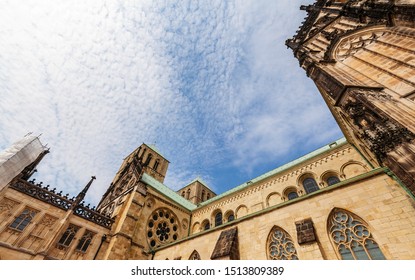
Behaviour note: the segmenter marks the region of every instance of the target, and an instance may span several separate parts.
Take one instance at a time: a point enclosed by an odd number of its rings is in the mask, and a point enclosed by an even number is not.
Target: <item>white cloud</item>
[[[143,142],[155,143],[171,162],[166,183],[178,189],[199,175],[220,193],[228,182],[218,182],[215,176],[221,166],[246,171],[253,176],[257,166],[277,162],[276,158],[290,154],[301,141],[306,149],[332,140],[339,132],[318,94],[284,44],[285,39],[292,36],[305,15],[297,9],[302,1],[53,1],[53,2],[29,1],[23,5],[14,1],[2,1],[0,13],[0,83],[1,93],[0,146],[4,148],[28,132],[43,133],[42,140],[49,143],[51,152],[39,167],[39,178],[60,190],[74,195],[88,182],[91,175],[98,176],[88,196],[95,203],[99,200],[125,156]]]

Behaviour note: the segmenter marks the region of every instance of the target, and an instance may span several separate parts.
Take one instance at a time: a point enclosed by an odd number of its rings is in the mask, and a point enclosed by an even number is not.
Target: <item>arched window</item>
[[[383,254],[368,228],[367,224],[361,218],[354,214],[342,209],[334,209],[330,215],[328,221],[328,231],[334,247],[337,252],[339,253],[341,258],[347,260],[362,260],[369,259],[384,260],[385,258]]]
[[[186,199],[189,199],[190,198],[190,194],[191,190],[189,189],[188,188],[186,195]]]
[[[157,159],[154,164],[153,168],[156,172],[159,165],[160,161],[161,160]]]
[[[182,197],[185,197],[185,191],[183,189],[181,196],[182,194]]]
[[[288,233],[280,227],[274,226],[271,230],[268,237],[267,242],[267,248],[268,252],[267,253],[268,259],[275,260],[298,260],[298,258],[294,243]]]
[[[210,193],[207,193],[207,200],[211,199],[210,198]]]
[[[228,210],[224,215],[224,221],[226,222],[230,222],[234,220],[235,218],[234,212],[232,210]]]
[[[202,202],[205,201],[205,190],[202,190],[201,200]]]
[[[215,226],[219,226],[222,225],[222,212],[219,212],[215,214]]]
[[[71,224],[68,227],[61,237],[58,242],[58,245],[64,246],[66,247],[70,245],[75,236],[75,235],[79,229],[79,227]]]
[[[210,224],[208,220],[204,220],[202,223],[202,226],[203,230],[207,230],[210,229]]]
[[[146,166],[150,164],[152,158],[152,154],[148,154],[147,158],[144,164]]]
[[[293,191],[292,191],[288,193],[287,196],[288,200],[291,200],[297,198],[298,196],[297,192]]]
[[[33,210],[29,209],[25,209],[10,225],[9,227],[20,231],[23,231],[33,218],[37,212]]]
[[[84,253],[86,252],[88,248],[91,243],[92,239],[94,235],[92,232],[88,231],[87,230],[79,241],[77,246],[76,249],[76,250],[80,251]]]
[[[339,183],[340,181],[338,177],[333,175],[333,176],[328,177],[327,180],[327,185],[329,186]]]
[[[303,180],[303,186],[307,194],[314,192],[318,190],[319,190],[317,183],[314,178],[307,178]]]
[[[191,255],[190,254],[189,260],[201,260],[199,253],[195,250],[194,250]]]

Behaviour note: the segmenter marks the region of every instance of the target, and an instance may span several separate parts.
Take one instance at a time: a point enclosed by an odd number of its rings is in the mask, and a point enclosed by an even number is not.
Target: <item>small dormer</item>
[[[194,180],[189,184],[183,188],[177,191],[178,194],[195,204],[198,204],[207,200],[217,195],[199,178],[197,178]]]

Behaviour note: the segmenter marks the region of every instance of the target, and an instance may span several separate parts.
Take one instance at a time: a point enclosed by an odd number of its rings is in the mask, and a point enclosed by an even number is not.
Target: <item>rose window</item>
[[[151,247],[155,247],[159,246],[163,244],[169,243],[177,240],[179,235],[179,231],[178,220],[175,216],[172,211],[162,208],[154,211],[151,215],[148,221],[147,226],[147,233],[148,241]]]

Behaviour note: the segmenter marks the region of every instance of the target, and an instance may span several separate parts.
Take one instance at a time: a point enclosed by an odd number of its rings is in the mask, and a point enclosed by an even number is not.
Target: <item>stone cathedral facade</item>
[[[193,260],[246,259],[250,260],[309,259],[415,259],[415,18],[415,0],[346,0],[340,1],[318,0],[313,5],[300,7],[308,13],[297,33],[285,43],[293,52],[307,76],[313,80],[343,132],[345,137],[253,179],[221,194],[216,194],[199,177],[175,192],[163,183],[170,163],[155,146],[143,144],[126,157],[97,207],[85,206],[83,199],[94,180],[93,176],[79,194],[71,198],[58,190],[32,179],[36,167],[48,152],[37,137],[27,136],[0,154],[0,259],[30,259],[125,260],[129,259],[160,260],[189,259]]]

